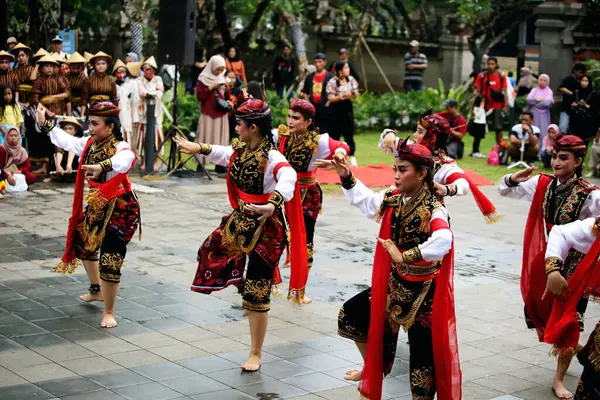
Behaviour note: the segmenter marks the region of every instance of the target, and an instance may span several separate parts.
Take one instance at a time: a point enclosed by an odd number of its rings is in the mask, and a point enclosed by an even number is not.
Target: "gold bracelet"
[[[208,144],[204,143],[198,143],[200,147],[200,149],[198,152],[205,156],[210,154],[212,151],[212,146]]]
[[[560,271],[562,268],[563,264],[563,260],[557,257],[550,257],[545,260],[545,269],[546,275],[556,271]]]
[[[112,165],[112,161],[109,159],[107,159],[99,163],[100,167],[101,166],[103,171],[106,172],[110,171],[113,169]]]
[[[272,192],[272,193],[268,202],[269,203],[273,204],[278,208],[283,204],[284,200],[283,196],[277,191]]]
[[[420,251],[418,247],[414,247],[402,253],[403,263],[403,264],[410,265],[414,264],[422,260],[422,256]]]

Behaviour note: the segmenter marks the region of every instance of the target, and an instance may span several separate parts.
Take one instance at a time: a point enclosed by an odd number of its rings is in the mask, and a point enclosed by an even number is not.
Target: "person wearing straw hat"
[[[119,66],[113,71],[116,75],[119,101],[121,127],[123,132],[124,141],[128,142],[133,149],[132,133],[134,118],[136,123],[139,122],[135,101],[138,97],[138,83],[136,79],[139,75],[141,70],[141,63],[137,62],[133,62],[123,66]],[[123,82],[119,85],[119,80]],[[123,77],[123,72],[126,75]]]
[[[145,148],[147,116],[147,97],[152,96],[156,99],[155,114],[155,151],[161,148],[164,139],[162,126],[163,114],[161,103],[162,96],[164,92],[164,86],[161,77],[156,74],[158,67],[154,57],[152,56],[143,62],[142,69],[143,75],[136,79],[138,88],[138,95],[134,102],[136,105],[138,116],[138,123],[134,125],[132,138],[133,142],[133,148],[141,158],[142,168],[143,170],[146,162],[144,156]],[[154,159],[155,169],[157,169],[156,161]]]
[[[66,103],[70,93],[70,89],[68,81],[63,77],[58,74],[58,63],[55,56],[48,54],[38,61],[42,74],[34,81],[32,102],[36,107],[40,104],[44,105],[47,119],[53,119],[58,115],[64,115],[66,110]],[[33,173],[42,174],[46,174],[49,158],[54,154],[54,148],[47,135],[38,134],[36,138],[29,143],[31,156],[32,160],[40,162],[42,166]]]
[[[94,67],[94,73],[88,77],[83,86],[81,102],[82,111],[82,115],[84,114],[88,104],[92,104],[97,101],[111,101],[115,106],[118,105],[118,100],[117,87],[115,81],[106,73],[110,62],[112,61],[112,57],[104,52],[100,51],[93,56],[90,60],[90,64]]]
[[[17,39],[14,37],[9,37],[7,40],[7,51],[12,53],[13,49],[15,48],[18,43]],[[10,63],[10,68],[12,69],[15,67],[16,63],[15,61],[14,61]]]
[[[93,73],[94,70],[92,65],[90,63],[91,58],[95,57],[93,56],[95,55],[84,50],[83,56],[86,61],[85,67],[86,71],[86,75],[89,76]]]
[[[115,78],[117,86],[117,91],[119,95],[120,86],[126,81],[127,77],[127,71],[126,64],[121,60],[119,59],[118,58],[113,67],[112,73]]]
[[[29,63],[29,57],[31,53],[31,48],[21,43],[19,43],[14,47],[12,51],[16,58],[17,62],[16,66],[14,70],[19,80],[18,97],[21,105],[24,109],[28,107],[31,101],[33,86],[37,74],[34,66]]]
[[[66,106],[67,108],[67,115],[71,116],[74,115],[78,117],[82,116],[81,109],[81,100],[84,83],[87,81],[87,77],[84,71],[84,67],[86,62],[85,58],[81,56],[78,52],[74,52],[66,61],[70,68],[70,70],[66,77],[69,82],[70,88],[70,95],[69,100]]]
[[[3,50],[0,53],[0,86],[6,85],[10,85],[16,92],[20,84],[18,77],[16,73],[10,69],[10,63],[14,61],[15,57],[11,54]],[[18,102],[18,95],[17,100]]]

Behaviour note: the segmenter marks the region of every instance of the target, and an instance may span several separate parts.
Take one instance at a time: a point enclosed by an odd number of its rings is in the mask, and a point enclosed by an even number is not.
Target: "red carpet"
[[[383,164],[378,166],[370,166],[353,168],[352,171],[355,177],[364,183],[367,187],[386,187],[392,185],[394,181],[394,172],[391,166]],[[337,174],[333,171],[325,171],[319,169],[317,173],[317,179],[320,184],[339,184],[340,180]],[[478,186],[490,185],[494,185],[494,183],[482,176],[477,174],[472,171],[464,169],[465,174]]]

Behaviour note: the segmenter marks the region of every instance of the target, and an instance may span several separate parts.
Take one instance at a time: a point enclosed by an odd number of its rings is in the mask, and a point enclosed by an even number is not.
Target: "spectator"
[[[292,55],[290,46],[284,45],[282,49],[282,54],[276,57],[274,63],[272,77],[273,85],[275,86],[277,94],[280,98],[284,98],[284,94],[294,83],[297,72],[297,65],[296,61]],[[289,98],[293,97],[293,92],[290,90],[288,97]]]
[[[559,124],[560,131],[564,133],[568,132],[570,113],[572,109],[571,105],[575,100],[575,91],[581,89],[581,85],[580,83],[586,71],[586,66],[582,63],[577,63],[573,66],[572,75],[565,77],[559,87],[558,91],[562,93],[562,100]]]
[[[306,77],[304,85],[302,89],[303,97],[308,99],[312,103],[316,110],[316,114],[313,122],[320,131],[322,133],[329,133],[328,120],[329,112],[326,106],[327,100],[327,95],[326,88],[329,81],[334,76],[325,69],[326,63],[326,56],[322,53],[317,53],[313,58],[313,63],[316,69],[316,72],[312,73]]]
[[[517,83],[515,77],[514,78],[514,73],[513,71],[509,71],[507,75],[508,75],[508,79],[509,79],[513,87],[516,87]]]
[[[247,84],[247,80],[244,63],[240,58],[241,56],[239,52],[235,47],[231,47],[228,52],[226,59],[226,70],[233,71],[236,75],[243,83],[245,85]]]
[[[569,131],[574,135],[579,137],[587,143],[595,136],[598,128],[598,98],[593,89],[593,85],[588,76],[583,76],[579,84],[581,88],[574,90],[573,101],[569,115]]]
[[[208,143],[225,146],[229,145],[229,122],[227,114],[230,108],[225,108],[223,102],[230,98],[230,94],[226,87],[226,80],[224,76],[226,61],[221,55],[214,55],[210,60],[198,78],[198,83],[196,87],[196,97],[201,104],[196,141],[198,143]],[[226,163],[215,166],[215,172],[220,173],[227,173]],[[204,163],[204,159],[199,159],[200,162]]]
[[[8,132],[8,127],[16,127],[19,132],[21,131],[24,122],[20,107],[18,105],[15,98],[15,91],[11,85],[4,85],[0,87],[0,93],[2,96],[0,99],[0,144],[4,143],[5,138]]]
[[[554,143],[556,136],[559,132],[559,127],[554,124],[550,124],[547,128],[547,132],[542,141],[541,158],[543,162],[543,166],[547,169],[551,167],[550,160],[551,162],[553,147],[554,149]]]
[[[475,81],[475,96],[481,95],[485,97],[485,103],[486,111],[493,110],[491,114],[491,127],[496,133],[496,143],[499,144],[502,138],[503,119],[502,110],[506,116],[508,113],[508,98],[506,88],[506,80],[502,73],[498,71],[499,65],[496,57],[490,55],[487,62],[487,70],[479,74]]]
[[[7,131],[6,141],[0,147],[0,181],[5,180],[8,184],[7,191],[26,191],[28,186],[36,182],[36,176],[31,171],[31,164],[27,152],[20,143],[20,135],[19,130],[15,127],[9,127]]]
[[[353,137],[355,128],[354,120],[353,105],[351,99],[358,97],[358,83],[350,74],[350,69],[348,63],[344,61],[337,61],[335,66],[336,76],[328,81],[326,89],[328,102],[326,104],[329,108],[329,112],[331,123],[328,135],[335,140],[340,141],[342,136],[350,148],[348,163],[349,167],[357,167],[358,165],[355,156],[356,145]]]
[[[125,58],[125,64],[127,64],[133,62],[138,62],[138,55],[134,52],[128,52]]]
[[[540,139],[543,143],[547,133],[551,120],[550,110],[554,102],[554,97],[552,89],[550,87],[550,77],[546,74],[541,74],[538,79],[538,86],[532,90],[530,92],[527,97],[527,103],[530,107],[530,110],[533,114],[536,125],[541,131]],[[540,157],[544,150],[543,147],[540,152]]]
[[[19,77],[15,71],[10,69],[10,64],[16,59],[13,55],[2,50],[0,53],[0,85],[10,85],[13,89],[18,90],[20,83]],[[19,100],[17,95],[17,97],[17,103]]]
[[[517,87],[516,86],[517,97],[522,96],[527,96],[532,89],[533,85],[534,77],[531,70],[526,67],[522,67],[520,71],[521,71],[520,79],[519,79]]]
[[[63,43],[63,39],[58,35],[57,35],[52,39],[51,44],[51,51],[50,53],[59,57],[59,58],[64,60],[68,58],[68,54],[64,53],[62,50]]]
[[[7,52],[13,53],[13,50],[18,43],[17,39],[14,37],[9,37],[7,40]],[[12,60],[14,61],[10,62],[10,68],[13,69],[14,69],[17,64],[16,61]]]
[[[298,85],[298,89],[299,97],[302,97],[302,90],[304,87],[306,77],[311,74],[315,72],[316,72],[316,68],[314,65],[310,64],[305,67],[305,68],[303,72],[303,76],[302,76]]]
[[[44,179],[44,182],[48,182],[52,180],[57,180],[63,182],[74,182],[79,161],[79,157],[75,153],[66,151],[66,150],[60,148],[56,148],[55,155],[55,169],[56,175],[51,178]],[[83,127],[74,117],[70,116],[59,122],[59,126],[68,134],[79,138],[83,137]]]
[[[427,69],[428,65],[427,57],[422,53],[419,52],[419,42],[413,39],[410,43],[410,50],[405,54],[404,59],[405,70],[404,77],[404,89],[406,93],[415,90],[420,91],[424,89],[423,80],[423,72]]]
[[[352,64],[349,60],[349,51],[345,48],[341,48],[338,52],[338,61],[341,61],[347,63],[350,70],[350,75],[358,82],[360,82],[360,76]],[[337,61],[333,61],[329,68],[330,72],[335,75],[336,71],[336,65]]]
[[[248,83],[247,90],[247,94],[253,98],[255,99],[259,99],[265,101],[267,101],[266,100],[263,89],[258,81],[251,81],[249,82]]]
[[[458,102],[454,99],[448,99],[444,104],[446,111],[436,113],[448,121],[451,129],[448,135],[446,147],[447,155],[454,159],[462,159],[464,152],[464,144],[462,140],[467,131],[467,119],[462,115],[460,113],[458,109]]]
[[[593,141],[592,149],[590,153],[590,161],[589,166],[591,170],[585,177],[600,177],[600,128],[597,132],[595,137]]]
[[[486,114],[485,103],[485,97],[481,96],[476,96],[473,106],[473,119],[470,127],[469,132],[474,138],[472,150],[470,156],[477,158],[485,158],[486,156],[480,152],[480,141],[484,138],[487,131],[487,116],[494,110],[488,110]]]
[[[241,82],[236,79],[236,74],[232,71],[226,71],[226,88],[231,94],[230,100],[233,99],[237,99],[241,92],[242,91]],[[236,126],[236,119],[234,110],[232,109],[228,111],[229,131],[229,137],[230,141],[237,137]]]
[[[186,84],[186,90],[189,94],[193,94],[197,83],[198,77],[206,65],[207,64],[205,52],[202,48],[196,47],[195,54],[195,61],[188,76],[188,80]]]
[[[539,146],[538,142],[540,133],[539,127],[533,125],[533,113],[526,111],[521,114],[521,123],[514,126],[512,128],[510,136],[510,141],[508,149],[509,155],[514,162],[521,160],[521,147],[524,141],[523,161],[527,162],[533,162],[538,160]]]

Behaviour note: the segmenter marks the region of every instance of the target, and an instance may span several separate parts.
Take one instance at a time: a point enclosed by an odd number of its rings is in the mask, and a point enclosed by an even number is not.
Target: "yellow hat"
[[[46,55],[45,55],[38,60],[38,64],[48,63],[51,64],[59,65],[59,63],[56,58],[55,56],[48,54]]]
[[[141,66],[142,66],[142,62],[131,62],[126,64],[126,67],[129,72],[130,75],[136,78],[140,76]]]
[[[0,59],[8,59],[12,61],[15,57],[11,54],[3,50],[1,51],[0,52]]]
[[[109,64],[111,62],[112,58],[111,56],[101,51],[100,51],[97,53],[89,60],[90,64],[95,65],[96,62],[103,59]]]
[[[18,43],[11,51],[17,51],[22,49],[24,50],[28,50],[26,51],[31,52],[31,48],[27,46],[22,43]]]
[[[126,66],[125,64],[122,60],[118,59],[115,63],[115,64],[112,71],[113,73],[113,74],[120,68],[125,68],[126,70]]]
[[[156,62],[154,56],[151,56],[151,57],[144,61],[143,62],[142,66],[144,65],[148,65],[154,68],[155,70],[158,69],[157,63]]]
[[[89,63],[91,59],[92,57],[93,59],[94,55],[88,52],[84,52],[84,56],[83,54],[85,60]]]
[[[50,54],[54,57],[59,64],[63,64],[66,63],[66,59],[58,54],[56,53],[54,53]]]
[[[48,53],[45,49],[41,48],[34,54],[33,58],[35,59],[40,58],[46,55],[48,55]]]
[[[82,129],[83,129],[83,127],[79,121],[74,117],[73,116],[69,116],[59,121],[59,125],[62,125],[68,123],[73,124],[77,126]]]
[[[81,63],[85,63],[88,61],[82,56],[78,52],[74,52],[66,61],[66,63],[70,64]]]

